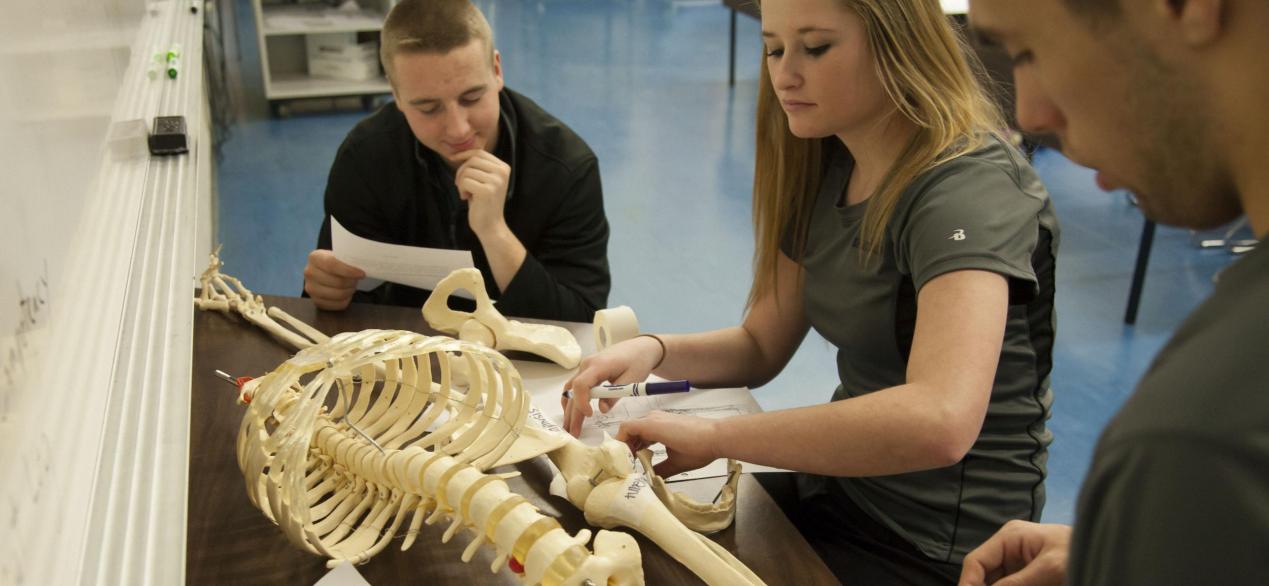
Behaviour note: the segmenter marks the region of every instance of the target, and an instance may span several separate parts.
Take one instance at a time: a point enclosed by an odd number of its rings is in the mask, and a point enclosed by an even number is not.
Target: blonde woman
[[[661,413],[622,426],[619,436],[634,447],[664,443],[670,456],[657,471],[666,476],[726,457],[799,471],[763,480],[801,531],[843,581],[852,584],[954,583],[963,557],[1009,519],[1038,520],[1043,506],[1053,322],[1053,274],[1057,227],[1046,192],[1023,156],[995,134],[1003,127],[936,0],[762,0],[761,7],[765,51],[759,101],[754,213],[756,242],[754,282],[742,325],[708,333],[638,337],[587,359],[567,385],[566,426],[575,434],[592,411],[587,389],[604,382],[642,381],[649,373],[702,386],[759,386],[777,376],[812,326],[838,348],[839,386],[828,404],[713,421]]]

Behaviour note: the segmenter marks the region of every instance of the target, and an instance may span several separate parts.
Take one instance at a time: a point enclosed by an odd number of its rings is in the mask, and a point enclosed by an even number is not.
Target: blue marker
[[[592,387],[590,393],[591,399],[603,399],[639,396],[647,396],[688,392],[692,389],[690,383],[684,379],[675,381],[655,382],[643,382],[618,385],[604,385]],[[571,391],[565,391],[564,396],[571,399]]]

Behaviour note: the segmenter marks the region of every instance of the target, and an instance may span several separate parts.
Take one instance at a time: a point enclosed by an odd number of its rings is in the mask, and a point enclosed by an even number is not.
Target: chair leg
[[[730,16],[730,35],[729,70],[729,75],[728,79],[729,87],[734,87],[735,81],[736,45],[737,23],[737,11],[732,8]]]
[[[1135,323],[1139,305],[1139,301],[1144,282],[1145,275],[1151,251],[1156,225],[1154,221],[1146,219],[1142,233],[1135,267],[1128,299],[1128,303],[1123,323],[1130,325]]]

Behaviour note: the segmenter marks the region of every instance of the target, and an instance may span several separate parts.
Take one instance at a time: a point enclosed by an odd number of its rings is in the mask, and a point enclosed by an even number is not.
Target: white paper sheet
[[[351,563],[343,562],[336,566],[322,578],[313,586],[370,586],[370,584],[356,569]]]
[[[455,270],[474,267],[471,251],[439,249],[388,244],[359,237],[347,230],[332,215],[331,222],[332,252],[336,258],[365,272],[368,277],[360,281],[357,288],[364,291],[372,289],[384,281],[389,281],[428,290],[434,289],[439,282]],[[460,290],[454,292],[455,296],[473,299],[471,292]]]
[[[604,433],[615,436],[621,422],[641,417],[654,410],[659,410],[711,418],[720,418],[763,411],[747,388],[730,388],[648,397],[634,397],[623,399],[607,414],[600,414],[596,408],[596,416],[585,421],[580,439],[589,446],[601,443]],[[536,412],[529,420],[544,420],[556,426],[563,427],[563,410],[560,401],[564,383],[572,377],[576,370],[566,370],[552,363],[521,361],[516,360],[515,364],[532,399]],[[549,323],[564,327],[575,335],[586,356],[594,352],[593,330],[590,324],[525,320],[536,323]],[[674,482],[684,480],[726,476],[726,460],[719,460],[705,467],[671,477],[667,481]],[[783,471],[776,468],[743,463],[744,472]],[[657,445],[652,447],[654,464],[666,459],[664,447]]]
[[[622,399],[608,414],[601,414],[596,407],[595,417],[586,419],[579,439],[589,445],[596,445],[602,442],[605,433],[615,437],[622,422],[642,417],[656,410],[708,418],[723,418],[763,411],[747,388],[728,388],[649,397],[634,397]],[[536,413],[529,419],[544,427],[538,420],[543,419],[558,427],[562,427],[563,411],[559,403],[559,391],[555,391],[555,399],[533,397]],[[725,476],[727,472],[725,460],[718,460],[706,466],[670,477],[668,482]],[[744,472],[759,472],[782,471],[779,469],[742,462]],[[654,465],[666,459],[665,447],[659,444],[651,446]]]

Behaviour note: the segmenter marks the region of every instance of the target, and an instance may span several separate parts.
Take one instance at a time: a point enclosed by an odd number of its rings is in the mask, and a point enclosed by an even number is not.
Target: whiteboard
[[[99,155],[142,8],[137,0],[107,0],[103,2],[20,0],[16,6],[6,2],[5,18],[0,19],[0,161],[5,161],[0,183],[3,212],[0,216],[0,362],[0,425],[11,424],[17,392],[41,354],[54,282],[60,282],[70,240],[91,183],[101,164]]]
[[[81,210],[101,165],[101,150],[144,6],[138,1],[20,0],[6,3],[4,19],[0,19],[0,160],[5,162],[0,178],[0,316],[0,446],[26,446],[21,452],[4,450],[0,455],[6,498],[3,515],[5,535],[24,536],[19,527],[25,518],[41,509],[32,496],[47,494],[54,448],[31,418],[31,406],[38,401],[38,371],[47,355],[50,317],[62,291],[71,237],[79,223]],[[31,583],[41,577],[21,567],[19,539],[5,538],[0,546],[0,584]]]
[[[201,12],[190,12],[190,0],[7,0],[0,23],[0,309],[0,536],[0,585],[127,583],[177,583],[183,576],[191,296],[197,234],[208,231],[206,179],[211,171],[201,106]],[[188,156],[153,159],[144,150],[144,127],[158,113],[186,115],[191,148]],[[145,75],[154,51],[178,43],[184,47],[183,78],[156,81]],[[142,129],[129,141],[118,140],[120,129]]]

